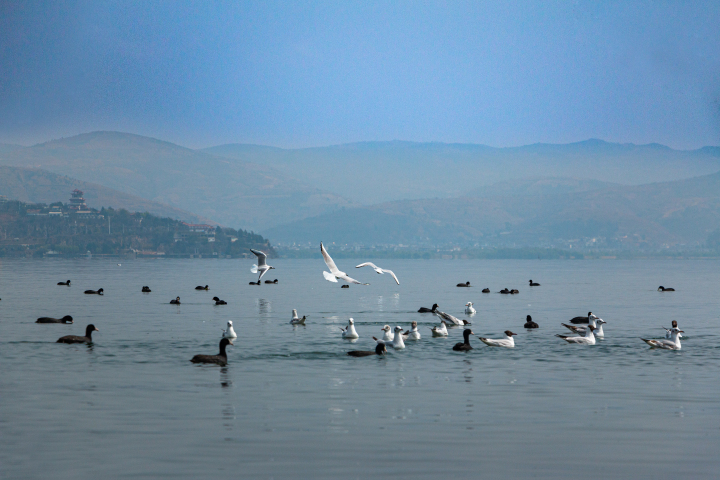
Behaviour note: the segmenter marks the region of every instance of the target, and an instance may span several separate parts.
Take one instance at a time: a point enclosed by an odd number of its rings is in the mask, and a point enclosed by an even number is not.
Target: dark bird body
[[[222,366],[227,365],[227,358],[226,349],[227,345],[233,345],[228,338],[222,338],[219,345],[220,350],[219,354],[215,355],[195,355],[190,361],[193,363],[197,363],[216,364]]]
[[[62,286],[70,286],[71,281],[69,280],[65,281],[67,282],[58,282],[57,285]]]
[[[268,284],[278,284],[278,279],[273,279],[275,280],[270,281],[272,280],[267,280],[263,283]]]
[[[78,336],[72,335],[64,336],[58,339],[56,343],[64,343],[68,344],[81,343],[92,343],[92,339],[91,336],[93,331],[99,331],[94,325],[90,324],[86,328],[86,332],[85,336]]]
[[[538,324],[531,319],[533,318],[529,315],[527,315],[526,320],[526,324],[525,322],[524,328],[528,329],[539,328]]]
[[[418,311],[418,313],[435,313],[438,307],[438,304],[433,304],[432,308],[421,307]]]
[[[490,289],[488,288],[484,288],[482,291],[482,293],[491,293]]]
[[[151,291],[151,289],[147,286],[143,286],[142,289],[142,293],[150,293]]]
[[[675,291],[675,289],[673,288],[666,288],[662,286],[659,286],[658,289],[658,291],[663,291],[661,292],[670,291]]]
[[[44,317],[41,317],[36,320],[36,323],[61,323],[65,324],[69,323],[72,324],[73,322],[73,317],[68,315],[65,316],[61,318]]]
[[[203,286],[205,287],[201,286],[197,286],[196,285],[195,290],[205,290],[205,291],[209,290],[209,286],[207,285]]]
[[[588,316],[583,316],[575,317],[570,320],[570,323],[575,324],[589,324],[589,318],[592,314],[592,312],[588,312]]]
[[[348,285],[342,285],[341,288],[350,288],[350,286]]]
[[[469,287],[471,286],[469,281],[465,282],[467,283],[460,283],[455,286],[459,287]]]
[[[465,329],[463,333],[464,338],[464,342],[456,343],[453,347],[453,351],[468,351],[473,349],[469,342],[469,336],[474,333],[469,329]]]
[[[179,295],[177,298],[172,300],[168,303],[173,304],[177,304],[177,305],[181,304]]]
[[[94,290],[88,290],[84,291],[84,294],[90,294],[103,295],[104,290],[102,289],[104,288],[101,288],[96,291]]]
[[[540,284],[538,283],[534,283],[530,278],[529,282],[529,286],[540,286]]]
[[[215,305],[227,305],[227,302],[218,298],[219,297],[213,297],[214,302],[215,300]]]
[[[384,355],[387,351],[386,345],[383,343],[378,343],[374,351],[351,351],[347,352],[347,355],[355,357],[362,357],[378,355]]]

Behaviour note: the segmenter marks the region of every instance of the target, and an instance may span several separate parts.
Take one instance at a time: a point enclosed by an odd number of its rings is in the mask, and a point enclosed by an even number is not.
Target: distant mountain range
[[[368,205],[403,199],[448,198],[476,191],[496,183],[530,177],[572,177],[630,185],[667,181],[713,173],[720,170],[720,147],[707,147],[691,151],[679,151],[657,144],[641,145],[608,143],[598,139],[562,145],[538,144],[508,148],[495,148],[483,145],[403,142],[368,142],[303,149],[289,149],[239,144],[224,145],[203,149],[209,153],[242,160],[274,168],[316,187],[331,191],[360,204]]]
[[[243,161],[219,157],[143,136],[114,132],[93,132],[0,153],[0,165],[40,168],[88,182],[96,183],[116,190],[197,214],[224,225],[257,231],[278,224],[323,213],[351,203],[339,195],[312,187],[269,167]]]
[[[82,181],[40,169],[0,166],[0,194],[4,195],[10,199],[30,203],[52,203],[60,201],[67,203],[73,190],[78,189],[84,191],[84,197],[88,206],[93,208],[112,207],[118,209],[125,209],[131,212],[147,212],[160,217],[168,217],[185,221],[191,223],[214,223],[207,218],[163,204],[151,201],[96,184]]]
[[[514,185],[509,182],[489,189],[480,196],[466,196],[448,199],[427,199],[390,202],[368,207],[351,208],[269,229],[263,233],[275,242],[317,243],[321,240],[343,244],[469,245],[510,246],[551,246],[567,248],[571,245],[613,249],[668,246],[698,246],[704,244],[709,234],[720,227],[720,173],[688,179],[636,186],[625,186],[558,178],[518,182]]]

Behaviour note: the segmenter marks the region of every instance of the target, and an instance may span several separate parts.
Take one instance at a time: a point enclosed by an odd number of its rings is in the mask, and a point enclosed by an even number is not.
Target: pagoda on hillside
[[[71,210],[77,210],[75,211],[87,210],[87,206],[83,197],[84,192],[80,190],[76,189],[72,191],[70,202],[68,208]]]

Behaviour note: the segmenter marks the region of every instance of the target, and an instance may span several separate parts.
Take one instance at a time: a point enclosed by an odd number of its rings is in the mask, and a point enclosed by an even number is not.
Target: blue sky
[[[94,130],[121,130],[160,138],[193,147],[235,142],[301,147],[371,140],[400,140],[479,143],[502,147],[541,142],[562,143],[594,138],[620,142],[645,143],[656,142],[685,149],[720,143],[720,2],[457,2],[65,2],[0,2],[0,142],[28,144]]]

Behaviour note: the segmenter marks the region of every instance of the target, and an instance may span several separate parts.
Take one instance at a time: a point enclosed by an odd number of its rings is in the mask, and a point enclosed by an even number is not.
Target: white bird
[[[557,337],[561,338],[567,342],[570,343],[588,345],[595,345],[596,341],[592,331],[596,328],[589,324],[587,330],[584,336],[573,337],[562,335],[556,334]]]
[[[602,325],[608,323],[602,319],[592,319],[590,324],[596,329],[593,331],[593,335],[597,338],[604,338],[604,333]],[[587,327],[581,327],[570,325],[564,324],[561,324],[573,332],[582,336],[586,334]]]
[[[402,334],[405,338],[407,340],[419,340],[421,339],[421,335],[417,327],[417,323],[418,322],[414,321],[411,324],[411,330],[403,332]]]
[[[678,324],[676,320],[673,320],[672,323],[672,327],[671,329],[668,329],[664,327],[661,327],[666,330],[665,338],[667,339],[671,339],[672,337],[672,328],[677,328],[678,328]]]
[[[331,282],[337,283],[338,279],[341,279],[349,283],[357,284],[370,285],[367,283],[363,283],[356,280],[348,276],[346,273],[339,270],[332,259],[327,252],[321,241],[321,252],[323,256],[325,262],[331,273],[324,271],[323,274],[325,279]]]
[[[506,338],[500,339],[490,339],[483,337],[478,337],[482,342],[489,346],[495,346],[509,348],[514,348],[515,344],[514,341],[513,336],[518,335],[507,329],[504,333]]]
[[[471,325],[471,323],[466,320],[462,320],[455,317],[442,311],[437,310],[433,313],[446,321],[448,326],[452,327],[455,326],[460,326]]]
[[[382,340],[388,342],[392,342],[394,338],[394,334],[391,330],[390,325],[386,325],[380,330],[384,332]]]
[[[228,321],[227,324],[227,329],[222,329],[223,333],[222,338],[228,338],[232,339],[233,338],[237,338],[237,336],[233,328],[233,324],[232,321]]]
[[[674,326],[671,330],[671,340],[661,339],[663,340],[651,340],[640,338],[649,345],[654,348],[658,348],[672,350],[681,350],[681,345],[680,338],[683,336],[680,334],[685,332],[681,330]]]
[[[448,332],[446,327],[446,323],[443,319],[440,326],[436,326],[430,327],[432,331],[432,336],[435,337],[444,337],[448,336]]]
[[[471,302],[469,302],[464,305],[466,306],[465,313],[469,315],[472,315],[476,313],[476,309],[473,308],[473,303]]]
[[[360,268],[362,267],[369,266],[374,269],[376,273],[380,274],[389,273],[394,279],[399,286],[399,281],[393,271],[387,269],[383,269],[370,262],[366,262],[356,266],[355,268]]]
[[[304,325],[305,323],[306,317],[305,315],[301,318],[298,317],[297,310],[293,308],[292,313],[292,317],[290,323],[290,324],[297,325]]]
[[[253,273],[260,273],[257,281],[259,286],[260,280],[264,274],[271,269],[275,269],[275,267],[270,266],[266,264],[267,255],[263,252],[258,250],[250,249],[252,253],[256,255],[258,263],[257,265],[253,264],[251,271]]]
[[[350,318],[348,323],[348,327],[344,328],[341,327],[342,333],[342,337],[348,339],[355,339],[359,338],[359,336],[356,331],[354,327],[354,322],[353,318]]]
[[[372,337],[376,342],[385,344],[387,347],[391,347],[397,349],[404,349],[405,347],[402,334],[403,330],[401,326],[396,326],[394,330],[394,339],[390,342]]]

